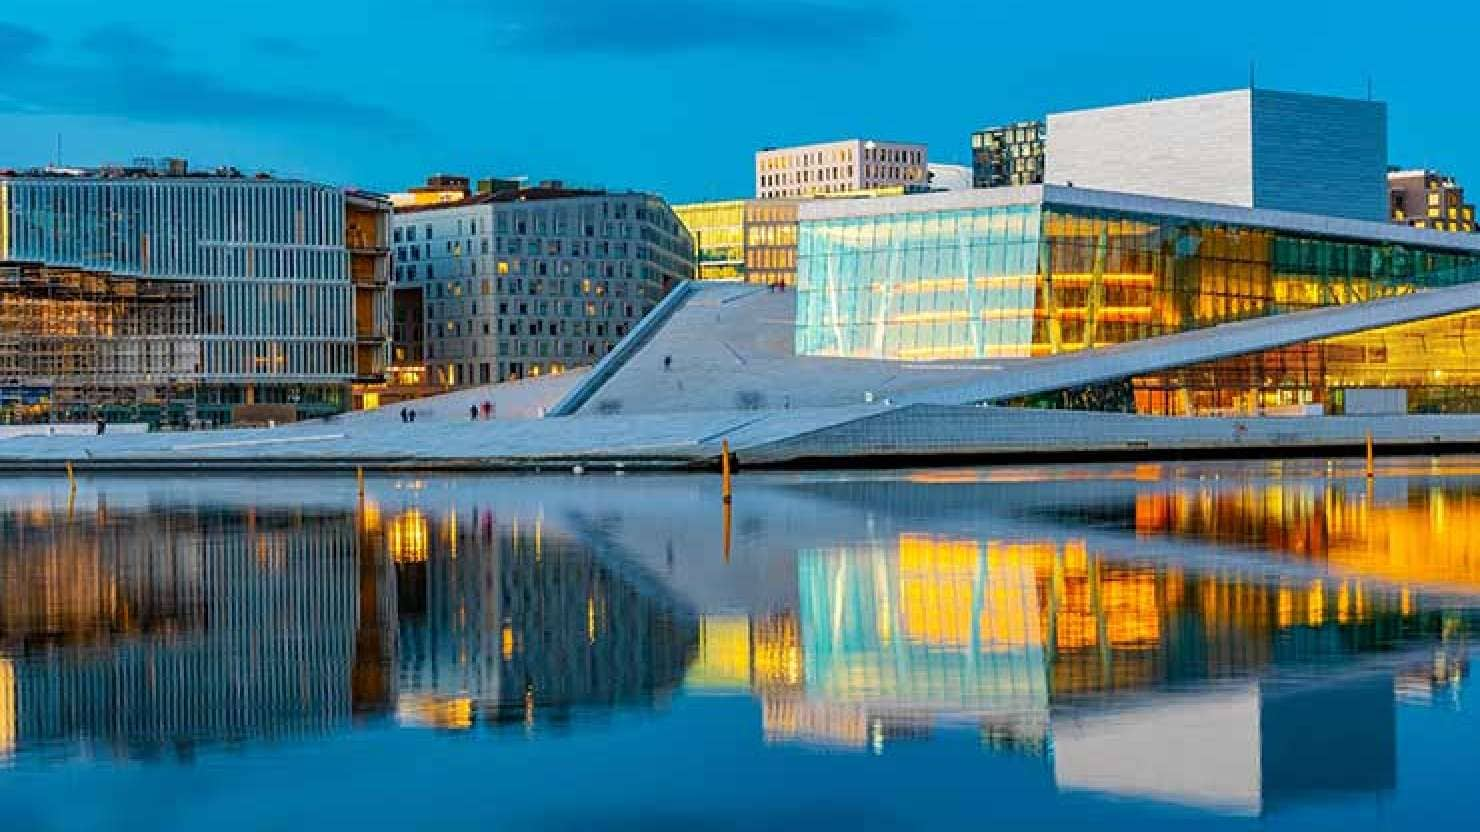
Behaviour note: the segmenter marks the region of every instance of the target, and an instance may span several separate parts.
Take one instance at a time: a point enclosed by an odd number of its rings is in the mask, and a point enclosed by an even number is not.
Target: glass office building
[[[312,183],[243,176],[233,170],[190,175],[178,161],[168,171],[147,167],[75,171],[43,171],[0,177],[0,306],[0,419],[87,418],[100,408],[118,411],[109,418],[155,420],[173,415],[226,422],[237,405],[288,404],[304,417],[346,410],[351,380],[371,380],[383,367],[386,310],[384,267],[371,268],[357,283],[352,278],[345,191]],[[382,219],[377,240],[357,240],[353,247],[385,254]],[[375,321],[356,321],[357,305]],[[357,341],[366,355],[357,368]]]
[[[694,238],[699,266],[698,277],[704,280],[719,279],[742,280],[750,283],[792,285],[795,281],[799,200],[775,198],[696,203],[674,206],[674,210]]]
[[[1044,186],[803,206],[800,230],[796,344],[797,354],[898,360],[1027,359],[1125,343],[1256,317],[1370,300],[1480,280],[1480,247],[1471,238],[1372,223]],[[1422,393],[1409,402],[1414,409],[1472,407],[1473,397],[1451,388],[1474,381],[1480,333],[1469,316],[1455,316],[1388,332],[1373,332],[1239,360],[1243,364],[1137,382],[1139,388],[1165,395],[1137,397],[1138,410],[1180,413],[1265,406],[1268,397],[1250,392],[1283,390],[1275,399],[1282,404],[1330,404],[1331,391],[1354,386],[1416,386],[1419,368],[1451,391]],[[1229,372],[1239,374],[1239,393],[1229,387]]]
[[[698,278],[702,280],[743,279],[745,272],[745,226],[746,200],[723,201],[673,205],[673,210],[693,237],[697,254]]]

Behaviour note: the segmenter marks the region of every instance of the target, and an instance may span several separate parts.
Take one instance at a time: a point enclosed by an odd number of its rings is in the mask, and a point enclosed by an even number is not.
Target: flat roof
[[[901,195],[867,199],[806,201],[799,205],[799,220],[809,221],[1023,205],[1049,204],[1058,206],[1100,209],[1254,227],[1312,236],[1368,242],[1383,242],[1480,254],[1480,235],[1415,228],[1396,223],[1350,219],[1279,210],[1248,207],[1054,185],[1030,185]]]
[[[756,151],[756,155],[774,153],[789,152],[847,144],[872,142],[878,144],[920,148],[925,149],[929,146],[924,142],[894,140],[871,138],[843,138],[839,139],[791,145],[771,146],[763,147]]]
[[[1237,88],[1176,96],[1154,97],[1139,101],[1123,102],[1064,110],[1048,114],[1047,119],[1113,110],[1123,110],[1177,104],[1184,104],[1204,100],[1227,98],[1252,98],[1256,95],[1275,96],[1381,107],[1387,107],[1383,101],[1313,93],[1287,91],[1250,86]]]

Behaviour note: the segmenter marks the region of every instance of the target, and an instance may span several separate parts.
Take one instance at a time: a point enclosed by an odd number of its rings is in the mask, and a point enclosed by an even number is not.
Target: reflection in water
[[[399,594],[399,716],[404,723],[463,728],[475,721],[532,724],[537,714],[557,722],[569,720],[571,708],[649,704],[680,681],[697,639],[695,623],[675,614],[668,601],[644,593],[568,537],[548,533],[541,525],[497,524],[490,512],[474,510],[471,523],[459,524],[455,513],[449,513],[431,536],[423,560],[396,559]]]
[[[1091,553],[1083,541],[980,541],[904,533],[889,544],[804,551],[798,561],[798,605],[793,616],[706,618],[690,686],[749,688],[761,699],[767,740],[880,750],[893,740],[927,737],[936,728],[974,726],[987,748],[1050,758],[1059,787],[1132,795],[1253,814],[1302,795],[1390,790],[1395,782],[1395,689],[1434,693],[1462,678],[1465,619],[1427,608],[1412,592],[1353,579],[1288,581],[1226,570],[1206,572],[1160,567]],[[785,656],[802,673],[776,673],[775,656]]]
[[[1391,478],[1369,490],[1320,479],[1180,483],[1140,466],[1121,477],[1015,484],[951,474],[829,484],[829,520],[808,526],[824,487],[805,483],[769,506],[806,515],[774,538],[756,514],[740,515],[732,553],[722,524],[686,519],[679,531],[704,530],[710,549],[656,530],[685,507],[624,504],[593,515],[584,498],[574,510],[530,498],[517,509],[468,499],[435,508],[427,491],[407,488],[403,505],[308,509],[206,502],[58,510],[41,502],[0,508],[0,762],[78,753],[127,758],[193,754],[199,747],[347,730],[364,723],[453,731],[511,725],[530,731],[666,702],[672,691],[741,693],[745,728],[775,746],[873,750],[965,730],[987,751],[1041,766],[1058,789],[1154,800],[1250,816],[1317,795],[1386,794],[1397,787],[1397,705],[1454,703],[1468,671],[1469,613],[1452,596],[1480,587],[1477,492]],[[1239,558],[1177,556],[1207,543],[1238,549]],[[653,731],[649,741],[685,744],[700,740]],[[695,592],[732,578],[735,594]],[[712,572],[694,567],[712,552]]]
[[[1480,589],[1480,489],[1443,488],[1396,478],[1381,480],[1370,493],[1338,481],[1313,480],[1255,483],[1240,487],[1207,488],[1138,494],[1115,520],[1132,523],[1139,534],[1179,536],[1247,546],[1322,561],[1339,570],[1399,582]]]
[[[462,729],[478,722],[565,720],[572,708],[648,704],[678,683],[697,639],[697,627],[662,598],[647,595],[567,538],[499,526],[484,512],[480,523],[460,525],[452,512],[435,528],[416,508],[385,518],[369,503],[356,512],[200,507],[121,511],[104,507],[72,519],[39,506],[0,515],[0,751],[88,746],[125,757],[152,756],[167,749],[186,756],[196,746],[347,728],[355,714],[394,713],[405,723]]]

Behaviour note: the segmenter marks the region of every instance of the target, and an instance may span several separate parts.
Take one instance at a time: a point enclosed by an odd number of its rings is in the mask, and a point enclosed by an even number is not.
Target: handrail
[[[650,340],[652,336],[695,291],[695,280],[685,280],[676,287],[651,311],[638,322],[628,333],[586,376],[546,413],[547,417],[571,416],[582,407]]]

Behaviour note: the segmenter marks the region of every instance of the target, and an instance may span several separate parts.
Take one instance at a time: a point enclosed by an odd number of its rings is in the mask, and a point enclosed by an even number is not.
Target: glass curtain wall
[[[1467,253],[1386,243],[1319,239],[1278,231],[1182,218],[1027,204],[807,221],[801,225],[796,346],[800,354],[891,359],[1012,358],[1051,355],[1170,334],[1247,318],[1367,300],[1480,280],[1480,257]]]

